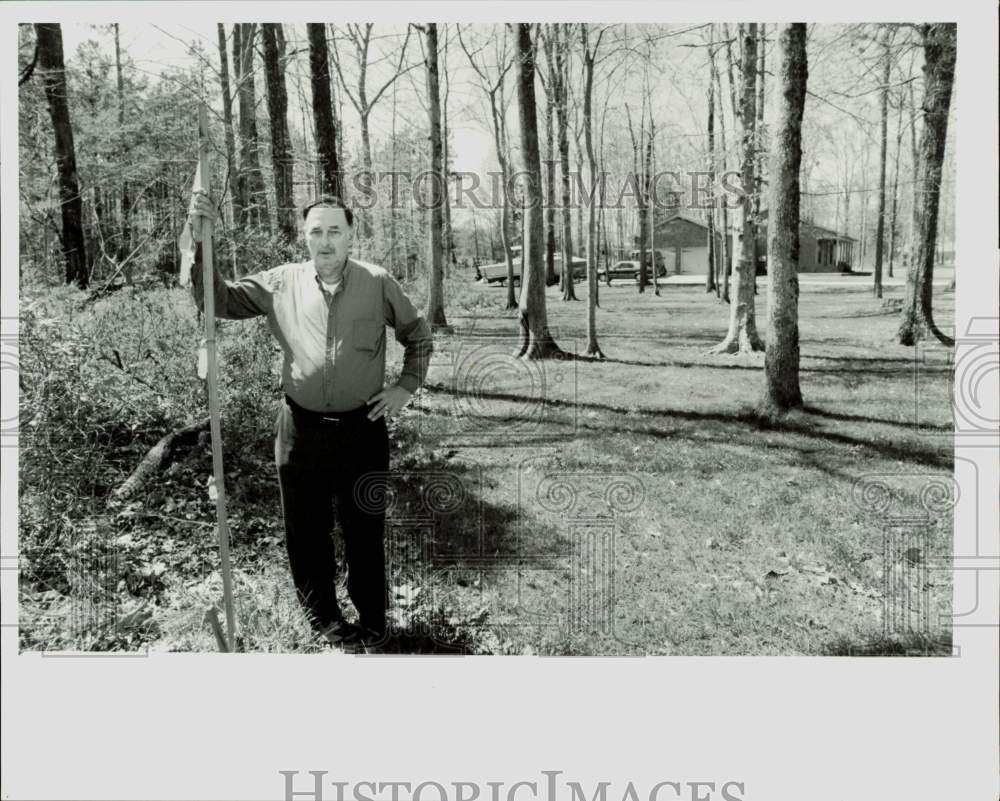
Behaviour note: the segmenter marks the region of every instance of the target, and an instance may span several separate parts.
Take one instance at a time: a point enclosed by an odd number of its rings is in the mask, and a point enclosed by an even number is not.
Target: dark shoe
[[[345,639],[342,647],[345,652],[357,654],[377,653],[380,646],[384,643],[385,637],[385,633],[380,633],[368,628],[359,625],[354,627],[354,631],[352,636]]]
[[[348,642],[357,638],[356,627],[342,620],[338,620],[330,624],[321,630],[321,634],[332,647],[341,648]]]

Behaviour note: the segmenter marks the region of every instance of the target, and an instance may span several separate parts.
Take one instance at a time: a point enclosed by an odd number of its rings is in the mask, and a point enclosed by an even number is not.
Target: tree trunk
[[[732,259],[727,195],[723,191],[720,195],[720,211],[722,235],[721,240],[721,300],[730,304],[729,280]],[[720,74],[711,56],[711,64],[715,80],[716,92],[719,113],[721,165],[724,174],[727,170],[727,141],[724,104]]]
[[[547,323],[543,253],[543,203],[536,102],[534,89],[535,75],[534,53],[530,23],[518,23],[516,53],[518,109],[523,167],[526,233],[522,255],[522,282],[519,305],[522,340],[517,356],[528,359],[535,359],[559,356],[562,352],[552,338]]]
[[[731,304],[729,330],[724,340],[708,353],[747,353],[763,350],[764,345],[756,330],[753,273],[753,233],[752,196],[755,170],[756,80],[756,22],[740,27],[743,38],[741,80],[742,86],[739,114],[741,137],[742,181],[743,195],[740,202],[741,237],[738,269],[734,273],[734,288],[735,302]]]
[[[506,112],[502,111],[499,119],[500,147],[503,154],[501,165],[503,185],[503,198],[501,238],[506,264],[506,310],[518,309],[518,298],[515,294],[514,287],[515,281],[512,248],[512,230],[515,216],[512,212],[511,207],[514,190],[510,150],[507,137]],[[522,282],[524,275],[523,210],[522,208],[521,277]],[[500,109],[506,109],[502,81],[498,87],[500,94]]]
[[[714,82],[710,71],[709,78],[708,111],[707,124],[707,140],[709,183],[709,195],[711,199],[711,205],[706,215],[708,224],[707,247],[707,268],[705,288],[706,293],[714,292],[718,294],[718,286],[715,279],[716,259],[714,212],[716,204],[715,192],[716,176],[715,133],[714,116]]]
[[[236,154],[232,110],[232,97],[229,80],[229,68],[225,29],[223,23],[217,23],[218,47],[219,51],[221,88],[223,103],[224,137],[227,161],[226,183],[230,200],[231,214],[231,223],[234,227],[243,216],[241,199],[237,182]],[[238,252],[234,258],[233,274],[235,278],[238,259]],[[236,34],[237,24],[234,28],[234,37]],[[231,241],[237,241],[234,236]]]
[[[361,115],[360,124],[362,151],[362,161],[364,173],[364,184],[366,196],[370,197],[374,190],[374,178],[370,136],[369,115],[366,113]],[[373,234],[373,226],[371,220],[375,207],[360,209],[358,232],[362,240],[369,240]],[[368,200],[366,204],[372,202]]]
[[[287,119],[287,95],[285,81],[284,48],[279,46],[280,23],[263,23],[263,32],[265,72],[271,135],[272,159],[277,221],[279,229],[288,244],[295,241],[297,234],[293,189],[293,157]]]
[[[726,62],[731,111],[734,119],[738,118],[740,114],[737,102],[736,89],[736,83],[734,79],[734,59],[732,49],[732,43],[733,39],[730,35],[728,23],[723,23],[724,40],[726,52]],[[742,31],[742,24],[740,24],[737,29]]]
[[[398,279],[402,276],[398,266],[396,254],[396,208],[397,202],[396,193],[393,191],[389,206],[389,263],[392,274]],[[397,152],[396,129],[397,117],[397,87],[394,82],[392,91],[391,144],[391,158],[390,171],[394,176],[396,172]]]
[[[648,285],[651,279],[650,272],[647,271],[645,261],[648,256],[651,264],[652,280],[655,285],[656,261],[656,256],[653,246],[653,242],[655,234],[653,227],[654,219],[652,198],[653,178],[652,168],[653,150],[653,137],[655,133],[655,122],[650,118],[650,125],[649,138],[646,145],[643,186],[642,190],[643,202],[640,212],[644,219],[642,227],[643,231],[641,263],[640,282]]]
[[[638,260],[639,264],[638,275],[638,290],[640,294],[644,293],[648,280],[645,264],[646,254],[646,243],[648,239],[647,223],[648,218],[645,212],[646,197],[645,190],[648,158],[644,159],[644,140],[645,135],[644,120],[640,121],[640,136],[638,141],[633,137],[633,172],[631,177],[635,184],[635,188],[638,223]]]
[[[592,197],[588,207],[587,246],[588,311],[587,320],[587,344],[586,355],[603,359],[604,355],[599,346],[596,331],[597,282],[595,211],[595,203],[599,202],[603,203],[603,181],[600,181],[600,187]],[[598,187],[598,167],[594,152],[592,130],[592,101],[594,68],[596,53],[600,40],[599,36],[592,53],[589,47],[587,23],[581,23],[581,41],[583,52],[585,76],[584,81],[583,127],[591,186]]]
[[[211,419],[207,418],[169,433],[164,436],[150,449],[127,479],[113,491],[112,496],[117,500],[127,499],[145,486],[173,456],[178,448],[193,445],[202,432],[209,432]]]
[[[121,211],[119,221],[120,230],[118,244],[116,251],[116,261],[120,265],[127,257],[131,249],[131,226],[130,222],[131,202],[129,184],[127,177],[123,175],[120,190]],[[123,135],[125,123],[125,100],[123,71],[122,66],[118,23],[114,23],[115,57],[117,84],[119,134],[122,138],[119,153],[120,164],[128,164],[128,144]],[[124,269],[126,284],[130,286],[134,283],[132,262],[128,261]]]
[[[769,252],[768,311],[769,334],[765,357],[765,390],[762,407],[765,412],[780,412],[803,405],[799,381],[798,284],[800,200],[801,132],[808,73],[806,49],[806,25],[802,23],[780,24],[778,34],[781,57],[779,72],[779,99],[773,134],[769,195]]]
[[[337,128],[333,114],[330,79],[329,58],[324,23],[307,23],[309,45],[310,74],[313,99],[313,117],[316,144],[320,163],[320,180],[321,194],[330,194],[344,199],[343,177],[339,165],[337,143]]]
[[[946,345],[954,345],[954,340],[939,330],[933,320],[932,301],[934,259],[937,234],[942,168],[947,136],[948,115],[953,84],[956,55],[956,25],[952,23],[923,24],[921,28],[925,59],[924,73],[925,87],[923,106],[924,118],[919,151],[919,177],[915,191],[915,225],[918,232],[916,249],[911,259],[899,335],[900,344],[913,345],[929,331]]]
[[[861,210],[861,222],[860,245],[861,263],[865,265],[868,253],[867,232],[869,197],[867,185],[867,177],[869,173],[869,157],[868,148],[864,147],[864,160],[862,170],[862,188],[860,192]]]
[[[763,147],[757,145],[756,150],[757,156],[753,202],[753,269],[754,295],[758,293],[757,282],[757,273],[760,259],[759,244],[759,224],[763,184],[763,174],[765,154]],[[760,23],[758,29],[757,97],[756,104],[756,128],[755,135],[758,142],[762,139],[764,128],[765,88],[766,68],[765,61],[766,23]]]
[[[884,34],[883,55],[882,86],[880,96],[880,152],[878,198],[878,213],[876,231],[874,277],[874,293],[876,298],[882,298],[883,294],[882,276],[883,262],[883,251],[885,232],[887,147],[888,135],[888,104],[891,62],[891,28],[887,26]]]
[[[894,155],[894,162],[889,234],[888,273],[889,277],[893,278],[893,273],[898,234],[898,222],[897,218],[898,204],[898,185],[900,153],[902,140],[902,112],[903,104],[900,96],[897,123],[896,145]]]
[[[568,59],[567,55],[568,39],[565,33],[566,24],[554,24],[553,28],[556,41],[554,51],[556,68],[553,72],[553,81],[557,80],[557,105],[556,109],[560,166],[562,251],[563,269],[561,277],[562,301],[577,301],[572,263],[573,253],[572,211],[571,200],[571,181],[569,151],[568,88]]]
[[[910,161],[912,189],[909,237],[908,238],[909,252],[907,259],[911,259],[917,248],[918,229],[917,222],[918,214],[917,214],[920,161],[917,140],[917,132],[919,120],[919,111],[915,101],[914,82],[908,83],[908,92],[911,116],[910,131],[910,141],[911,157]]]
[[[450,159],[449,148],[448,103],[450,91],[450,82],[447,55],[448,44],[447,24],[444,29],[444,45],[441,52],[442,60],[444,91],[441,101],[442,111],[442,148],[443,154],[441,178],[443,187],[443,199],[444,222],[443,247],[444,273],[446,277],[450,276],[450,269],[455,264],[454,247],[454,234],[452,224],[452,213],[448,189],[449,163]]]
[[[430,169],[433,179],[431,183],[431,215],[429,243],[429,258],[430,268],[427,319],[433,330],[446,329],[447,323],[444,310],[442,249],[443,215],[443,189],[441,185],[442,167],[442,143],[440,97],[438,66],[438,39],[436,23],[427,23],[425,27],[426,49],[426,74],[430,129]]]
[[[555,174],[553,117],[554,113],[554,102],[552,97],[547,97],[545,120],[546,127],[545,194],[545,244],[546,286],[551,286],[557,283],[559,279],[555,272]]]
[[[576,219],[578,248],[585,257],[586,254],[584,241],[586,237],[584,225],[582,196],[576,204]],[[575,136],[576,165],[578,185],[582,185],[584,158],[584,151],[579,140],[579,136]]]
[[[650,122],[650,137],[648,149],[647,178],[648,194],[647,206],[650,260],[652,267],[652,282],[655,297],[660,295],[657,273],[657,252],[655,246],[655,215],[656,203],[654,178],[656,169],[654,139],[655,141],[655,122],[651,115]]]
[[[62,228],[61,234],[62,250],[65,261],[65,283],[75,282],[83,290],[89,284],[89,265],[83,233],[82,214],[82,203],[76,165],[73,131],[69,114],[61,28],[58,23],[35,23],[38,52],[38,70],[41,75],[55,137],[55,153],[57,165]]]
[[[259,163],[259,140],[256,121],[256,98],[254,74],[254,45],[256,34],[256,23],[238,23],[239,36],[234,38],[234,63],[239,65],[237,72],[237,94],[239,102],[239,127],[240,131],[238,184],[243,206],[242,225],[250,224],[268,229],[270,225],[265,187]]]

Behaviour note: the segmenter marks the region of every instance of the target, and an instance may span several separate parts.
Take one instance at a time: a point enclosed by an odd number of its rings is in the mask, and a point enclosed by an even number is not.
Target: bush
[[[186,289],[137,290],[125,288],[93,303],[76,288],[59,288],[22,296],[20,327],[20,502],[21,644],[23,648],[95,649],[134,648],[158,633],[147,604],[157,604],[164,591],[161,528],[151,530],[148,519],[133,518],[135,503],[118,509],[111,494],[133,470],[150,447],[165,434],[207,416],[207,391],[196,370],[203,325]],[[275,389],[275,346],[263,320],[219,324],[220,391],[227,449],[243,456],[270,439]],[[136,501],[147,509],[163,502],[189,508],[192,522],[212,513],[199,480],[210,470],[204,450],[180,479],[158,478]],[[195,546],[211,553],[212,539],[200,537]]]

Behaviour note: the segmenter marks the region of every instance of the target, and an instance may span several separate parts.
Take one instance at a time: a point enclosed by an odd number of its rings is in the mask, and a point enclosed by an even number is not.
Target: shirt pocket
[[[384,332],[384,324],[374,319],[357,319],[352,322],[352,343],[355,350],[369,357],[374,356],[378,350],[381,338]]]

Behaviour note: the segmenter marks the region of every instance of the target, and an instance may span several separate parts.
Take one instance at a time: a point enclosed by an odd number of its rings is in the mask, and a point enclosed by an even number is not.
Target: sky
[[[645,99],[651,99],[657,126],[657,166],[662,169],[702,169],[704,162],[708,61],[703,26],[648,26],[631,24],[615,31],[628,41],[605,38],[595,86],[595,124],[604,119],[608,139],[607,162],[626,166],[632,161],[628,114],[638,126]],[[840,209],[834,194],[844,175],[844,152],[868,149],[868,167],[856,167],[858,185],[873,183],[869,179],[877,163],[877,96],[871,88],[871,55],[862,57],[850,49],[849,33],[843,26],[810,25],[810,80],[804,131],[804,164],[808,173],[806,188],[815,193],[816,222],[835,228]],[[447,25],[447,48],[438,54],[449,65],[441,73],[447,84],[453,169],[483,175],[497,168],[490,115],[481,86],[455,36],[455,24]],[[216,23],[144,23],[130,20],[121,25],[122,46],[137,68],[153,81],[165,67],[190,65],[188,43],[200,40],[213,66],[218,62]],[[417,65],[395,83],[399,111],[397,124],[426,125],[425,84],[420,37],[414,32],[409,39],[407,61]],[[380,24],[375,26],[368,83],[370,96],[393,73],[406,26]],[[288,74],[289,120],[294,130],[309,118],[309,101],[308,60],[303,56],[290,62]],[[112,34],[85,24],[63,24],[64,50],[70,60],[81,42],[94,37],[113,58]],[[474,51],[483,46],[480,58],[488,60],[500,38],[493,26],[463,26],[463,40]],[[392,90],[388,91],[369,119],[373,145],[391,137]],[[354,153],[360,146],[360,118],[346,98],[342,98],[345,148]],[[764,119],[773,119],[776,49],[772,38],[768,44],[767,111]],[[510,143],[517,154],[517,117],[512,70],[508,87]],[[285,25],[289,48],[306,48],[304,22]],[[350,46],[342,41],[339,51],[349,82],[353,81]],[[537,83],[540,134],[544,139],[544,94],[540,79]],[[572,78],[574,108],[580,108],[579,75]],[[727,134],[732,145],[735,127],[727,101]],[[921,64],[919,57],[908,68],[918,77]],[[258,101],[263,103],[263,80],[258,85]],[[720,53],[718,65],[724,76],[725,62]],[[656,38],[645,43],[643,35],[652,33]],[[853,219],[860,204],[850,206]],[[633,56],[621,58],[627,46]]]
[[[156,81],[161,70],[168,66],[181,67],[190,64],[189,43],[194,40],[201,41],[216,62],[218,49],[216,23],[193,23],[187,24],[148,24],[126,23],[120,26],[120,44],[138,69],[152,81]],[[493,138],[482,124],[463,122],[454,126],[454,162],[456,170],[481,171],[495,168]],[[113,53],[113,37],[87,24],[63,24],[64,50],[68,59],[85,40],[95,39]],[[390,132],[388,112],[392,98],[387,95],[378,107],[372,123],[373,135],[388,136]],[[357,131],[359,126],[358,116],[345,99],[345,130]],[[453,100],[460,103],[478,100],[464,85],[452,88]],[[298,97],[293,89],[289,88],[289,114],[291,121],[298,118]],[[397,91],[402,95],[413,93],[412,83],[405,78],[399,79]],[[423,76],[415,73],[422,89]],[[378,85],[376,76],[371,79],[372,86]],[[415,47],[415,39],[411,38],[410,47]],[[304,26],[298,23],[297,28],[304,30]],[[227,32],[231,34],[231,26],[227,25]]]

